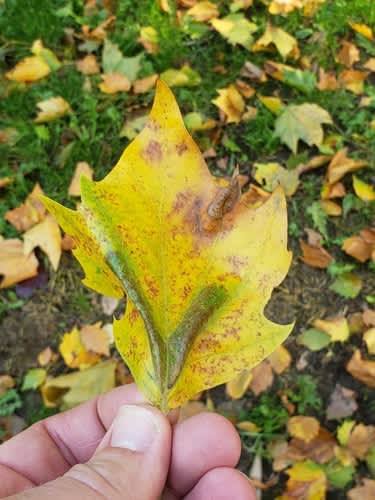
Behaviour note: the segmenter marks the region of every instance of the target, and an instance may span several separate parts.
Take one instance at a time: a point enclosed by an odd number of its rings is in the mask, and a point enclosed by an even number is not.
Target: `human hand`
[[[142,500],[174,500],[178,499],[193,500],[255,500],[255,494],[248,481],[241,473],[234,469],[240,455],[240,440],[234,428],[225,418],[213,413],[201,413],[173,426],[158,410],[146,404],[134,384],[117,388],[93,400],[72,409],[39,422],[0,446],[0,499],[8,496],[8,500],[97,500],[101,499]]]

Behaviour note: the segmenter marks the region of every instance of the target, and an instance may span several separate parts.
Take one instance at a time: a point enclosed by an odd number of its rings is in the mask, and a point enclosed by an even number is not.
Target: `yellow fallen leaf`
[[[80,337],[82,344],[86,350],[97,354],[102,355],[109,356],[110,353],[109,348],[109,338],[107,334],[101,327],[101,321],[93,325],[86,325],[81,328],[80,333]]]
[[[53,97],[39,102],[38,101],[37,106],[40,110],[36,118],[34,119],[35,123],[42,123],[54,120],[59,118],[67,114],[73,112],[68,102],[64,98],[60,97]]]
[[[198,86],[201,82],[201,78],[199,74],[191,68],[188,64],[184,64],[181,69],[168,69],[162,73],[161,73],[160,77],[168,86],[173,87],[177,87],[182,86],[191,87]]]
[[[318,434],[320,428],[320,424],[318,420],[313,417],[301,416],[293,416],[288,421],[288,431],[290,435],[303,441],[308,443],[315,438]]]
[[[211,100],[219,109],[225,113],[226,117],[227,123],[236,123],[240,122],[245,108],[245,103],[241,95],[237,89],[234,85],[230,85],[229,87],[221,89],[217,89],[219,96],[215,99]]]
[[[61,410],[71,408],[86,401],[94,398],[110,390],[115,387],[115,380],[116,360],[108,360],[91,367],[84,370],[62,375],[55,378],[49,378],[41,388],[41,392],[45,406],[50,407],[60,406]]]
[[[339,52],[336,57],[336,61],[344,65],[350,69],[354,64],[360,60],[360,53],[358,47],[354,44],[350,42],[343,40],[341,43],[341,48]]]
[[[337,183],[340,179],[350,172],[355,171],[368,165],[368,161],[358,160],[352,159],[347,156],[348,148],[342,148],[335,154],[330,163],[327,170],[326,177],[326,182],[330,185]]]
[[[256,170],[254,177],[257,182],[262,185],[268,191],[273,192],[279,184],[280,184],[287,196],[292,196],[297,190],[299,183],[299,177],[296,170],[287,170],[278,163],[274,162],[269,163],[255,163],[254,167]]]
[[[260,102],[268,109],[273,113],[278,116],[280,113],[284,105],[280,98],[271,96],[265,96],[258,94],[257,96]]]
[[[39,184],[37,182],[32,191],[21,205],[11,210],[7,211],[4,218],[14,226],[18,231],[23,232],[27,230],[45,218],[46,210],[44,206],[40,201],[39,196],[44,194]]]
[[[227,39],[230,44],[235,45],[241,45],[250,51],[253,41],[252,34],[258,30],[257,25],[251,22],[242,14],[237,13],[233,13],[221,19],[212,19],[210,22],[214,29],[218,31],[223,37]]]
[[[310,461],[303,462],[297,462],[290,468],[285,471],[289,476],[286,486],[288,487],[282,496],[277,497],[277,500],[290,500],[294,499],[313,500],[325,500],[326,498],[327,482],[325,474],[321,466]]]
[[[108,94],[114,94],[120,92],[127,92],[131,89],[131,84],[128,78],[124,75],[120,73],[116,72],[111,72],[113,73],[109,73],[101,75],[103,81],[99,85],[101,92]]]
[[[169,2],[169,0],[158,0],[158,3],[161,10],[166,13],[170,13],[171,12],[171,8]]]
[[[130,369],[138,385],[149,400],[165,410],[181,405],[202,390],[230,380],[243,369],[250,369],[272,352],[288,335],[293,325],[277,325],[266,319],[263,312],[272,290],[284,278],[292,257],[287,250],[286,203],[281,189],[277,189],[265,203],[255,210],[242,201],[239,182],[236,176],[223,188],[212,177],[197,147],[187,132],[172,91],[160,80],[151,114],[142,132],[131,142],[115,168],[101,182],[94,182],[82,177],[82,203],[78,211],[72,211],[44,197],[44,202],[76,243],[75,253],[84,268],[86,284],[105,295],[120,298],[127,292],[127,304],[124,318],[114,321],[114,334],[117,347]]]
[[[0,188],[3,188],[9,185],[10,183],[11,185],[12,179],[9,177],[2,177],[4,178],[0,178]]]
[[[303,8],[304,2],[304,0],[272,0],[270,5],[269,8],[269,12],[272,14],[287,14],[293,11],[293,10]]]
[[[151,54],[157,54],[159,51],[159,36],[157,31],[151,26],[145,26],[140,29],[140,35],[138,39],[138,42],[143,45],[146,51]]]
[[[297,41],[294,37],[290,35],[285,31],[278,27],[274,26],[270,23],[267,23],[265,33],[252,45],[252,51],[256,52],[261,51],[273,44],[284,59],[288,57],[289,55],[296,59],[299,57],[299,50]]]
[[[5,393],[10,389],[11,389],[15,386],[15,382],[14,378],[9,375],[0,375],[0,396],[1,396]]]
[[[337,317],[337,318],[326,320],[316,320],[313,322],[313,326],[318,329],[330,335],[332,343],[338,341],[343,342],[348,339],[350,334],[349,327],[346,317]]]
[[[11,70],[5,73],[6,78],[19,82],[33,82],[41,79],[49,74],[51,70],[47,63],[40,57],[36,56],[32,56],[26,58],[22,60]]]
[[[244,421],[237,423],[236,426],[240,431],[251,433],[259,433],[261,430],[261,428],[254,423],[250,421]]]
[[[193,17],[196,21],[201,22],[205,22],[210,20],[219,16],[218,6],[209,1],[200,1],[188,10],[187,9],[186,15]]]
[[[18,239],[0,239],[0,288],[5,288],[19,282],[37,275],[38,261],[33,252],[27,255],[24,252],[24,243]]]
[[[84,162],[78,162],[76,166],[74,174],[68,189],[68,194],[71,196],[80,196],[81,192],[80,184],[82,175],[92,180],[93,173],[92,169],[87,162],[83,161]]]
[[[331,185],[325,182],[324,182],[322,186],[321,193],[321,199],[341,198],[345,196],[346,194],[346,190],[344,184],[341,182],[337,182]]]
[[[368,352],[371,354],[375,354],[375,328],[371,328],[365,332],[363,336],[363,340],[364,340],[367,346]]]
[[[71,368],[78,368],[83,369],[100,362],[100,357],[97,353],[88,351],[85,347],[82,341],[80,332],[75,326],[70,332],[64,333],[62,340],[59,346],[59,351],[63,358],[66,365]]]
[[[327,200],[322,200],[320,201],[320,205],[325,213],[330,216],[341,216],[343,211],[341,206],[335,202],[331,200],[325,199]]]
[[[352,29],[366,38],[370,40],[374,40],[374,37],[372,29],[368,26],[364,24],[358,23],[349,22],[349,24]]]
[[[237,79],[236,82],[236,86],[240,93],[247,99],[251,98],[255,95],[256,91],[253,87],[249,85],[241,79]]]
[[[41,367],[45,367],[56,360],[58,356],[49,346],[39,353],[37,359],[38,363]]]
[[[62,241],[60,229],[54,217],[48,215],[45,219],[24,233],[23,237],[24,241],[24,251],[25,255],[29,255],[36,247],[40,247],[45,252],[49,259],[54,270],[57,271],[59,264],[62,251],[61,246],[61,241]]]
[[[157,74],[153,74],[153,75],[136,80],[133,83],[133,92],[136,94],[141,94],[146,92],[152,88],[154,88],[157,80],[158,79],[158,75]]]
[[[347,69],[342,71],[339,76],[339,82],[343,87],[357,95],[363,94],[364,90],[364,81],[367,77],[369,73],[364,71],[355,70],[351,69]]]
[[[250,383],[250,388],[256,397],[257,396],[272,386],[274,379],[273,371],[270,362],[266,359],[261,362],[261,363],[251,370],[252,376]]]
[[[332,72],[326,72],[323,68],[319,68],[319,81],[316,85],[318,89],[322,91],[327,90],[336,90],[340,87],[337,81],[335,72],[331,71]]]
[[[360,350],[357,349],[350,360],[346,365],[346,369],[351,375],[359,380],[371,388],[375,388],[375,361],[367,360],[362,359]]]
[[[251,382],[253,376],[251,370],[247,370],[245,369],[232,380],[226,383],[226,394],[233,400],[242,398],[247,391]]]
[[[289,352],[285,347],[281,345],[267,358],[271,365],[273,370],[278,374],[282,373],[288,369],[292,361],[292,358]]]
[[[375,72],[375,57],[371,57],[363,66],[363,67],[371,72]],[[372,102],[372,98],[371,101],[369,102]]]
[[[83,58],[77,61],[76,64],[78,71],[79,71],[83,74],[88,75],[96,74],[100,72],[100,68],[95,55],[91,54],[88,54]]]
[[[364,201],[368,202],[373,201],[375,200],[375,191],[374,187],[361,180],[361,179],[354,175],[353,176],[353,188],[355,193],[358,197]]]

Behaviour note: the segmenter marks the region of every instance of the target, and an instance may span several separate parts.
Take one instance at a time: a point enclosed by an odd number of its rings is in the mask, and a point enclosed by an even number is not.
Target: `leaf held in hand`
[[[159,80],[154,104],[146,126],[125,151],[114,169],[99,183],[83,177],[81,181],[82,203],[77,211],[72,211],[45,197],[43,201],[77,245],[73,251],[85,271],[85,284],[106,295],[119,298],[127,293],[127,308],[123,318],[114,322],[114,334],[117,348],[130,368],[137,383],[148,399],[165,410],[179,406],[200,391],[232,379],[245,368],[250,369],[272,352],[289,335],[292,325],[278,325],[265,318],[263,311],[273,289],[284,279],[292,258],[286,247],[287,235],[286,203],[282,191],[278,188],[269,199],[257,209],[248,206],[245,198],[223,196],[221,187],[210,173],[196,145],[186,130],[173,94],[164,82]],[[222,202],[221,216],[217,218],[210,216],[212,202],[218,203],[219,197]],[[236,185],[235,177],[230,183]]]

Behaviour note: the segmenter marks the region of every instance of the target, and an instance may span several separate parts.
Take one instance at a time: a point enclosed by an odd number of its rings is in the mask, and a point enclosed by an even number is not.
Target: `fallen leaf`
[[[38,362],[38,363],[41,367],[45,367],[51,363],[53,363],[57,358],[57,354],[49,347],[48,347],[39,353],[37,358]]]
[[[312,267],[323,269],[326,269],[333,260],[333,258],[320,244],[316,245],[311,245],[300,239],[299,243],[303,254],[301,258],[304,263]]]
[[[261,428],[257,426],[257,425],[250,421],[242,421],[238,423],[237,422],[236,427],[241,431],[251,433],[257,433],[261,431]]]
[[[250,385],[251,381],[253,377],[252,370],[247,370],[245,369],[232,380],[226,383],[226,388],[225,386],[226,394],[233,400],[237,399],[241,399],[247,391]]]
[[[169,2],[169,0],[158,0],[158,3],[161,10],[166,13],[170,13],[171,12],[171,8]]]
[[[52,265],[53,271],[57,271],[62,253],[61,244],[62,239],[59,227],[55,219],[52,216],[48,215],[45,219],[24,233],[23,237],[24,241],[24,251],[25,255],[29,255],[36,247],[40,247],[47,255]]]
[[[308,443],[317,436],[319,431],[320,425],[319,421],[313,417],[299,416],[295,416],[288,419],[288,431],[291,436],[298,438],[307,443]]]
[[[371,28],[365,24],[349,22],[349,24],[352,29],[366,38],[372,41],[374,37],[373,32]]]
[[[370,309],[366,309],[362,314],[363,323],[367,326],[370,327],[375,326],[375,311]]]
[[[6,393],[9,389],[11,389],[15,386],[15,382],[14,378],[9,375],[0,375],[0,396],[1,396]]]
[[[335,154],[330,163],[327,170],[326,177],[326,182],[330,185],[337,183],[340,179],[350,172],[355,171],[368,165],[368,161],[358,160],[352,159],[347,156],[348,148],[342,148]]]
[[[218,6],[209,1],[200,1],[188,10],[185,14],[193,18],[198,22],[205,22],[215,18],[219,16]]]
[[[360,53],[358,47],[354,44],[350,42],[343,40],[341,43],[341,48],[339,52],[336,57],[336,61],[350,68],[352,67],[354,63],[358,62],[360,59]]]
[[[297,89],[306,94],[310,94],[315,90],[316,84],[316,77],[314,73],[310,71],[304,71],[298,68],[272,61],[266,61],[264,65],[266,73],[277,80],[282,82],[291,87]],[[312,105],[312,106],[316,106],[320,109],[316,104]],[[305,105],[311,106],[309,103]]]
[[[314,321],[313,324],[314,327],[330,335],[332,343],[338,341],[343,342],[348,339],[350,334],[349,327],[346,317],[336,317],[336,318],[324,320],[319,319]]]
[[[266,96],[258,95],[257,97],[262,104],[273,113],[278,116],[282,110],[284,106],[284,105],[280,98],[271,96]]]
[[[168,86],[173,87],[192,87],[200,85],[201,81],[200,75],[195,71],[186,63],[181,69],[169,69],[161,73],[160,77]]]
[[[357,95],[363,94],[364,90],[364,80],[368,77],[368,72],[350,69],[342,71],[339,76],[339,82],[343,87]]]
[[[353,175],[353,188],[356,195],[361,199],[366,202],[370,202],[375,200],[375,191],[374,187],[358,178],[357,176]]]
[[[135,56],[129,57],[124,57],[118,45],[112,42],[107,37],[104,41],[104,45],[102,55],[102,66],[105,74],[120,74],[126,77],[131,82],[137,79],[138,74],[141,67],[141,63],[144,55],[141,53]]]
[[[348,441],[353,428],[356,424],[357,423],[353,420],[345,420],[337,429],[337,437],[338,441],[341,446],[347,446]]]
[[[349,450],[353,456],[361,460],[363,460],[369,452],[371,448],[375,445],[375,426],[367,425],[360,423],[355,426],[350,434],[347,444]]]
[[[3,188],[9,185],[12,181],[10,177],[5,177],[0,179],[0,188]]]
[[[290,353],[285,347],[281,345],[270,355],[269,355],[267,359],[270,363],[272,368],[277,374],[281,374],[289,368],[292,361],[292,358]]]
[[[253,87],[249,85],[244,81],[240,79],[236,79],[236,86],[239,91],[242,95],[244,98],[249,99],[255,95],[256,91]]]
[[[375,57],[371,58],[363,65],[364,68],[369,70],[371,72],[375,72]],[[372,101],[372,99],[370,99],[370,104]]]
[[[266,82],[267,81],[267,77],[263,69],[260,68],[254,64],[249,61],[246,61],[239,74],[243,77],[248,78],[257,82],[262,83]]]
[[[372,388],[375,388],[375,361],[371,361],[363,360],[359,348],[354,353],[352,357],[346,366],[346,370],[355,378],[359,380],[363,383]]]
[[[77,244],[74,252],[86,272],[85,284],[105,295],[120,298],[128,291],[126,313],[122,319],[114,321],[114,333],[117,347],[127,363],[137,383],[148,399],[164,409],[177,407],[202,390],[230,380],[243,369],[250,369],[274,350],[286,337],[293,325],[276,325],[263,317],[263,310],[273,287],[280,283],[290,263],[291,255],[286,249],[286,213],[285,200],[281,190],[277,189],[267,202],[255,210],[241,202],[239,184],[235,176],[226,188],[219,187],[207,168],[195,144],[187,132],[174,97],[166,84],[159,80],[154,105],[148,122],[142,132],[129,146],[116,166],[106,178],[98,183],[82,178],[82,203],[78,212],[73,212],[44,197],[44,202]],[[133,175],[137,164],[137,176]],[[129,271],[125,279],[124,269]]]
[[[326,498],[327,482],[325,474],[320,466],[309,461],[295,463],[291,468],[285,471],[289,476],[286,486],[287,488],[284,494],[278,497],[278,500],[289,500],[293,499],[314,500],[323,500]]]
[[[336,384],[335,388],[330,397],[330,401],[326,411],[326,418],[329,420],[340,420],[346,418],[350,416],[358,409],[358,405],[356,401],[357,396],[355,392],[340,385],[341,384]]]
[[[362,486],[357,486],[348,491],[347,495],[349,500],[373,500],[375,497],[375,480],[367,478],[362,478]]]
[[[44,382],[46,378],[47,373],[45,369],[41,368],[30,368],[26,373],[23,379],[21,390],[24,391],[30,390],[34,390],[41,386]]]
[[[367,346],[368,352],[371,354],[375,354],[375,328],[371,328],[364,333],[363,338]]]
[[[321,194],[322,199],[341,198],[345,196],[346,194],[346,190],[344,184],[340,182],[337,182],[333,184],[324,183],[322,187]]]
[[[297,344],[303,345],[312,351],[318,351],[326,347],[331,341],[330,336],[326,333],[318,329],[314,328],[309,328],[311,329],[306,330],[297,337]]]
[[[254,184],[250,184],[247,192],[243,196],[243,200],[246,205],[250,207],[257,208],[263,204],[271,195],[270,193],[257,186]]]
[[[115,387],[115,380],[116,360],[108,360],[87,369],[59,376],[55,378],[48,378],[45,384],[42,386],[41,391],[45,406],[50,407],[54,407],[59,406],[63,409],[71,408],[110,390]]]
[[[274,378],[273,371],[270,363],[266,360],[261,362],[261,363],[251,370],[252,378],[250,384],[250,388],[256,397],[257,396],[272,386]]]
[[[274,26],[270,23],[267,23],[265,31],[261,38],[258,39],[252,47],[252,51],[256,52],[261,51],[268,47],[271,44],[273,44],[284,59],[288,57],[289,55],[296,59],[299,57],[299,52],[297,40],[292,36],[285,31],[278,27]]]
[[[23,232],[27,230],[45,218],[46,210],[44,206],[40,201],[39,196],[44,194],[38,182],[34,187],[32,192],[28,196],[24,203],[14,209],[7,211],[4,218],[15,227],[18,231]]]
[[[92,180],[93,171],[91,167],[90,167],[88,163],[83,161],[84,162],[77,162],[74,174],[68,189],[68,194],[71,196],[80,196],[80,185],[81,177],[84,176]]]
[[[156,82],[158,78],[158,74],[154,74],[147,77],[137,80],[136,79],[133,83],[133,92],[136,94],[141,94],[147,92],[151,89],[155,87]]]
[[[337,443],[336,440],[332,434],[324,428],[320,427],[317,435],[313,439],[308,442],[298,438],[293,438],[289,443],[288,449],[285,458],[291,463],[302,460],[309,459],[319,464],[324,464],[330,461],[334,456],[334,450]]]
[[[189,131],[194,132],[204,130],[211,130],[217,126],[217,121],[210,119],[206,119],[205,116],[198,112],[192,112],[187,114],[184,118],[184,122],[186,126]],[[216,152],[214,156],[216,156]]]
[[[249,50],[250,50],[253,42],[252,34],[258,30],[257,25],[249,21],[243,14],[237,13],[233,13],[221,19],[212,19],[210,22],[213,27],[232,45],[240,45]]]
[[[226,117],[227,123],[237,123],[241,121],[242,114],[244,110],[245,106],[244,100],[241,95],[237,89],[234,85],[229,85],[229,87],[221,89],[217,89],[219,96],[211,101],[221,110],[225,113]]]
[[[144,26],[146,27],[141,27],[140,31],[140,35],[137,41],[141,44],[148,53],[153,54],[157,54],[159,51],[159,36],[157,31],[151,26]]]
[[[75,326],[70,332],[64,333],[62,340],[59,346],[59,351],[63,358],[66,365],[71,368],[78,368],[83,369],[100,362],[100,357],[97,353],[88,351],[83,344],[79,330]]]
[[[314,145],[319,146],[323,143],[323,131],[322,124],[331,124],[332,120],[328,112],[316,104],[305,103],[300,105],[292,105],[286,106],[280,115],[276,120],[275,127],[275,135],[295,153],[297,152],[298,141],[302,140],[310,146]]]
[[[280,183],[287,197],[288,196],[292,196],[297,190],[299,183],[299,178],[298,173],[294,170],[287,170],[278,163],[272,162],[270,163],[255,163],[254,167],[256,170],[254,177],[256,181],[260,184],[268,191],[273,192]]]
[[[34,120],[35,123],[43,123],[57,119],[63,116],[72,112],[72,110],[68,102],[64,98],[60,97],[53,97],[51,98],[37,102],[37,106],[40,110],[37,116]]]
[[[50,68],[43,58],[36,56],[30,56],[32,57],[27,57],[19,62],[13,69],[5,73],[6,78],[19,82],[32,82],[37,81],[45,77],[51,72]]]
[[[270,13],[274,15],[277,14],[287,14],[293,11],[293,10],[302,8],[305,0],[272,0],[268,9]]]
[[[325,199],[327,200],[322,200],[321,199],[320,204],[323,210],[327,215],[332,216],[338,216],[342,215],[343,211],[341,206],[335,202],[331,200]]]
[[[109,348],[109,340],[108,336],[106,332],[102,330],[101,326],[101,322],[91,325],[86,325],[81,328],[80,333],[80,339],[84,347],[87,351],[95,353],[101,355],[109,356],[110,353]]]
[[[38,261],[33,252],[27,255],[24,252],[24,243],[18,239],[0,239],[0,275],[2,279],[0,283],[0,288],[5,288],[37,275]]]
[[[102,81],[99,85],[101,92],[108,94],[114,94],[120,92],[128,92],[131,87],[131,83],[125,75],[115,72],[110,73],[101,75]]]
[[[344,240],[343,244],[341,248],[349,255],[353,257],[357,260],[363,263],[370,259],[372,254],[372,245],[364,240],[361,236],[353,236]]]
[[[348,298],[353,298],[357,297],[360,292],[362,288],[362,282],[361,278],[351,272],[341,274],[335,278],[334,282],[331,284],[329,288],[337,293],[342,296]]]
[[[326,72],[323,68],[319,68],[319,81],[316,85],[318,89],[322,91],[327,90],[336,90],[340,87],[337,81],[335,72],[331,71],[332,72]]]
[[[78,71],[86,75],[91,75],[95,74],[100,73],[100,68],[95,55],[91,54],[88,54],[83,58],[77,61],[76,64]]]

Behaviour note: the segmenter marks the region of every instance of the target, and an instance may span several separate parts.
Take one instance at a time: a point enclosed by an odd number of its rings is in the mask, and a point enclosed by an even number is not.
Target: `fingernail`
[[[124,405],[119,410],[113,422],[112,427],[111,446],[116,447],[125,448],[134,451],[141,452],[145,452],[151,445],[159,431],[155,415],[151,411],[144,407],[140,406]]]

